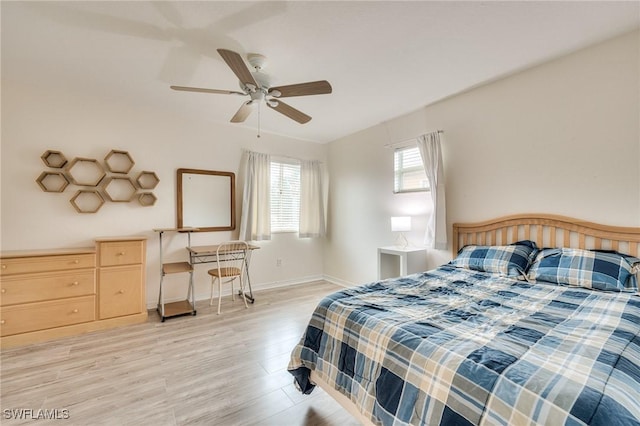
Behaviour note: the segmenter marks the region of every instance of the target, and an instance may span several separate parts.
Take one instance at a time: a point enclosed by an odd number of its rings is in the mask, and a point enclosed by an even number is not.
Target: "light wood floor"
[[[7,425],[29,423],[7,418],[7,409],[68,410],[69,420],[58,420],[55,424],[100,425],[185,425],[189,424],[224,425],[358,425],[357,421],[318,387],[311,395],[302,395],[293,386],[292,377],[286,370],[290,352],[301,336],[314,307],[323,296],[340,288],[325,281],[254,293],[257,301],[246,310],[240,299],[224,298],[220,317],[206,302],[197,302],[197,315],[168,319],[162,324],[154,311],[146,323],[2,351],[0,369],[1,374],[0,423]],[[48,423],[39,419],[38,424]]]

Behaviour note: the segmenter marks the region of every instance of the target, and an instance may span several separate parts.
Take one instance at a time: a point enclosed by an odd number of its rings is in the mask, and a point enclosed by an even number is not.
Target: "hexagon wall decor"
[[[135,197],[138,201],[139,205],[144,207],[153,206],[158,198],[150,191],[158,185],[159,179],[155,172],[146,170],[139,172],[134,180],[133,173],[129,174],[135,163],[128,151],[113,149],[104,157],[104,164],[93,158],[76,157],[70,163],[61,151],[53,150],[47,150],[41,155],[41,159],[47,167],[60,170],[44,170],[35,181],[43,191],[62,193],[70,183],[80,187],[69,201],[75,210],[80,213],[95,213],[103,206],[106,201],[117,202],[131,202]],[[138,194],[138,189],[144,190]]]
[[[67,166],[66,171],[72,183],[79,186],[89,186],[94,187],[98,185],[106,175],[104,169],[96,159],[93,159],[77,157],[72,160]]]
[[[142,189],[154,189],[157,185],[159,183],[159,179],[155,172],[149,171],[142,171],[138,176],[136,180],[138,186]]]
[[[152,193],[141,193],[138,197],[139,204],[146,207],[149,206],[153,206],[157,200],[157,197]]]
[[[114,202],[128,202],[132,200],[135,195],[137,190],[131,179],[127,177],[112,176],[107,178],[104,183],[103,188],[105,194],[108,200]]]
[[[66,157],[59,151],[51,150],[47,150],[42,154],[41,158],[47,167],[56,168],[62,168],[67,162]]]
[[[58,171],[54,172],[45,171],[38,177],[36,181],[43,191],[48,192],[52,192],[61,193],[68,186],[69,182],[64,173]]]
[[[127,174],[133,167],[135,163],[130,155],[127,151],[117,150],[111,150],[107,155],[104,160],[107,168],[111,173]]]
[[[75,195],[71,198],[70,202],[77,212],[82,213],[95,213],[104,205],[105,201],[104,199],[97,190],[78,190]]]

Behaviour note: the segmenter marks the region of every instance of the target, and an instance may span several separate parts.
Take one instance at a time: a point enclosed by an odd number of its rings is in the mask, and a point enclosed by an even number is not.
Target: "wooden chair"
[[[236,301],[233,286],[234,279],[239,279],[240,285],[240,291],[246,308],[248,308],[247,302],[244,293],[244,280],[246,269],[246,263],[248,247],[247,243],[243,241],[230,241],[220,244],[216,251],[216,257],[217,267],[208,271],[208,274],[212,277],[211,286],[211,291],[210,306],[213,306],[214,290],[216,280],[218,283],[218,309],[217,313],[220,314],[222,289],[223,279],[225,283],[231,283],[232,300]]]

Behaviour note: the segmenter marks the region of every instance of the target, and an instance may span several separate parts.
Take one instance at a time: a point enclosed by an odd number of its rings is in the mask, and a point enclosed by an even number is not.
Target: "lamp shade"
[[[406,217],[391,217],[391,230],[394,232],[405,232],[411,230],[411,217],[404,216]]]

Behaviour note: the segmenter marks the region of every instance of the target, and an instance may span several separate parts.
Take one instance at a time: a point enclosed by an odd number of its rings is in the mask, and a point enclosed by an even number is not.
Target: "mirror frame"
[[[228,172],[205,170],[183,168],[179,168],[177,171],[177,228],[183,228],[190,225],[183,225],[183,196],[182,192],[183,176],[185,174],[195,174],[219,176],[230,178],[230,198],[229,203],[231,219],[230,226],[197,227],[196,233],[197,232],[228,231],[235,230],[236,226],[235,197],[235,174],[232,172]]]

